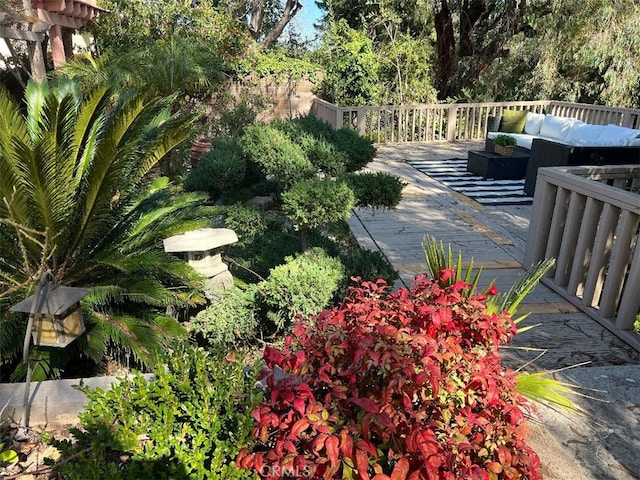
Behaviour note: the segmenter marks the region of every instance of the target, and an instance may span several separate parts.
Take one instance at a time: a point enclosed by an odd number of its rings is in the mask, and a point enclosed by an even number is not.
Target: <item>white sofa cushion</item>
[[[592,138],[590,139],[585,139],[575,140],[570,145],[574,146],[587,147],[621,147],[628,146],[630,141],[629,139],[606,139]]]
[[[527,134],[535,135],[539,134],[542,123],[545,117],[545,115],[541,113],[536,113],[528,112],[524,130],[524,133]]]
[[[619,126],[611,124],[607,124],[604,128],[598,137],[598,140],[608,140],[612,141],[619,140],[626,140],[628,141],[634,138],[636,138],[640,135],[640,131],[633,129]]]
[[[540,130],[540,136],[552,139],[563,141],[566,139],[570,129],[576,120],[574,118],[566,117],[560,117],[552,115],[546,115],[542,122]]]
[[[570,145],[584,145],[581,142],[587,141],[588,142],[595,139],[598,139],[605,127],[604,125],[594,125],[585,123],[580,121],[576,121],[569,131],[565,140]]]

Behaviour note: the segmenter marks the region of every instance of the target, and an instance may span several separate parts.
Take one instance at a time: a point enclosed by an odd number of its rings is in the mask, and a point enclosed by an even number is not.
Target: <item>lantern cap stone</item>
[[[41,292],[39,301],[35,312],[39,313],[53,315],[61,315],[78,302],[85,296],[91,293],[91,289],[61,286],[57,284],[48,284]],[[34,294],[8,309],[12,312],[17,312],[30,313],[32,305],[35,299],[35,294]]]
[[[200,229],[186,232],[182,234],[170,237],[163,240],[164,250],[169,253],[188,252],[202,252],[211,250],[238,242],[238,238],[236,234],[232,229],[222,228],[202,228]]]

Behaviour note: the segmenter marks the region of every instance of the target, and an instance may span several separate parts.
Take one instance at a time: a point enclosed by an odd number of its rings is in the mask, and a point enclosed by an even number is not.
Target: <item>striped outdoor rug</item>
[[[467,172],[466,167],[467,163],[466,159],[453,158],[444,160],[432,160],[408,161],[407,163],[455,191],[460,193],[484,205],[521,205],[531,204],[534,199],[525,195],[523,189],[525,180],[500,180],[486,179]]]

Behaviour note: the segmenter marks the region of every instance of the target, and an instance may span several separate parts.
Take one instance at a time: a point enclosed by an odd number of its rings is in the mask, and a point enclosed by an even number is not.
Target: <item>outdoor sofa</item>
[[[533,196],[538,168],[549,166],[605,165],[624,164],[640,164],[640,130],[614,125],[598,125],[588,124],[573,118],[541,114],[523,111],[505,110],[501,117],[489,117],[485,148],[489,151],[494,151],[494,139],[502,133],[516,138],[517,149],[530,152],[526,172],[524,191],[528,196]]]

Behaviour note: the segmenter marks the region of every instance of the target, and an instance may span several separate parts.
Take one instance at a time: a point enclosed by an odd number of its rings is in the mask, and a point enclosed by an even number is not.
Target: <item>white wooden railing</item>
[[[314,99],[310,113],[336,127],[350,126],[377,143],[404,142],[428,142],[485,139],[488,116],[500,115],[504,109],[527,110],[538,113],[543,112],[561,116],[570,116],[591,124],[606,124],[610,123],[640,129],[640,110],[563,102],[551,101],[496,102],[486,103],[402,105],[398,106],[380,106],[340,107],[319,99]]]
[[[539,168],[524,262],[524,267],[529,266],[544,258],[557,258],[556,267],[543,282],[566,298],[612,331],[639,348],[640,336],[631,332],[636,317],[640,310],[640,241],[639,237],[640,217],[640,166],[635,165],[596,167],[549,167]]]

